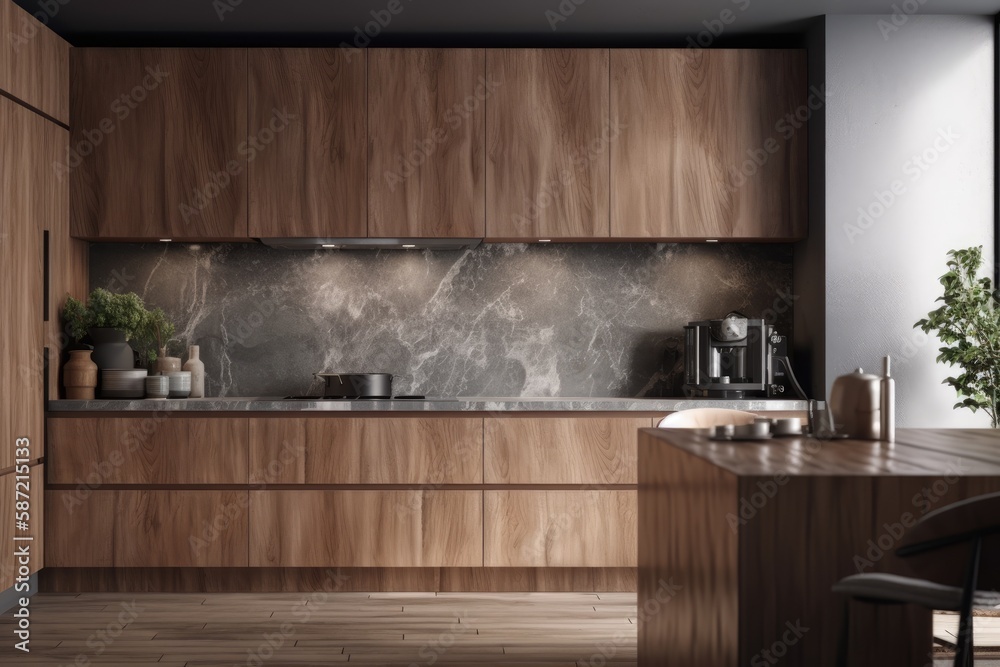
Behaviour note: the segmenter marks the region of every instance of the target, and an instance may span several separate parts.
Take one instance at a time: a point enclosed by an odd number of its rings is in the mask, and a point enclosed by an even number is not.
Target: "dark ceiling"
[[[667,36],[682,42],[708,28],[721,29],[721,39],[737,39],[750,34],[799,32],[809,19],[824,14],[892,14],[895,7],[912,6],[921,14],[996,14],[1000,9],[999,0],[665,0],[172,0],[14,0],[74,44],[161,43],[332,43],[365,32],[375,46],[433,36],[494,41],[498,38],[548,44],[585,39],[652,38]]]

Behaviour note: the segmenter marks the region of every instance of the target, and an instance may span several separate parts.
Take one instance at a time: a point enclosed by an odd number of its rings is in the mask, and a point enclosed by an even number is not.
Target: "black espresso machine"
[[[794,375],[787,355],[788,337],[776,333],[773,326],[761,319],[749,318],[737,312],[731,312],[724,318],[689,323],[685,328],[685,374],[684,395],[690,397],[737,399],[750,398],[806,398]]]

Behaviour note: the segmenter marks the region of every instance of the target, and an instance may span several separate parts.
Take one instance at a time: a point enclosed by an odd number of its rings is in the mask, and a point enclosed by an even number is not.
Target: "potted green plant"
[[[982,246],[949,251],[948,271],[940,279],[945,293],[936,300],[944,304],[914,325],[926,333],[935,332],[942,343],[937,360],[962,369],[961,373],[944,381],[955,389],[960,399],[955,408],[967,408],[975,412],[981,409],[990,416],[993,428],[998,428],[998,399],[1000,395],[1000,311],[997,307],[997,298],[991,278],[979,275],[982,264]]]
[[[93,358],[99,368],[131,369],[135,367],[135,350],[144,364],[155,360],[159,340],[167,338],[173,334],[174,328],[160,308],[149,312],[140,296],[134,293],[117,294],[99,287],[91,292],[86,303],[69,296],[63,309],[63,315],[68,333],[78,342],[87,336],[94,345]]]

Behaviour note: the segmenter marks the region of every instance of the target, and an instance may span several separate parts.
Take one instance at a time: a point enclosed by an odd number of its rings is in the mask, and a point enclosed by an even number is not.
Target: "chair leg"
[[[842,617],[837,646],[836,667],[848,667],[849,651],[850,617],[850,608],[851,598],[845,597],[843,603]]]
[[[974,644],[973,639],[973,618],[972,614],[973,600],[977,584],[981,550],[981,537],[974,540],[961,601],[959,632],[957,640],[957,648],[954,667],[972,667],[973,663]]]

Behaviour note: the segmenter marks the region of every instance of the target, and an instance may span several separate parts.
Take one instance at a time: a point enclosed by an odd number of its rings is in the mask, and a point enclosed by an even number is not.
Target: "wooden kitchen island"
[[[983,430],[900,430],[895,444],[865,441],[788,438],[756,442],[714,442],[705,433],[689,430],[642,429],[639,435],[638,465],[639,471],[639,665],[713,667],[781,664],[815,667],[834,665],[844,603],[830,588],[841,577],[860,572],[914,574],[915,563],[893,555],[902,533],[923,515],[963,498],[1000,491],[1000,434]],[[910,606],[876,606],[851,603],[850,665],[926,667],[932,646],[930,612]],[[936,574],[933,579],[960,586],[962,567]],[[998,585],[996,573],[983,574],[979,588]]]

